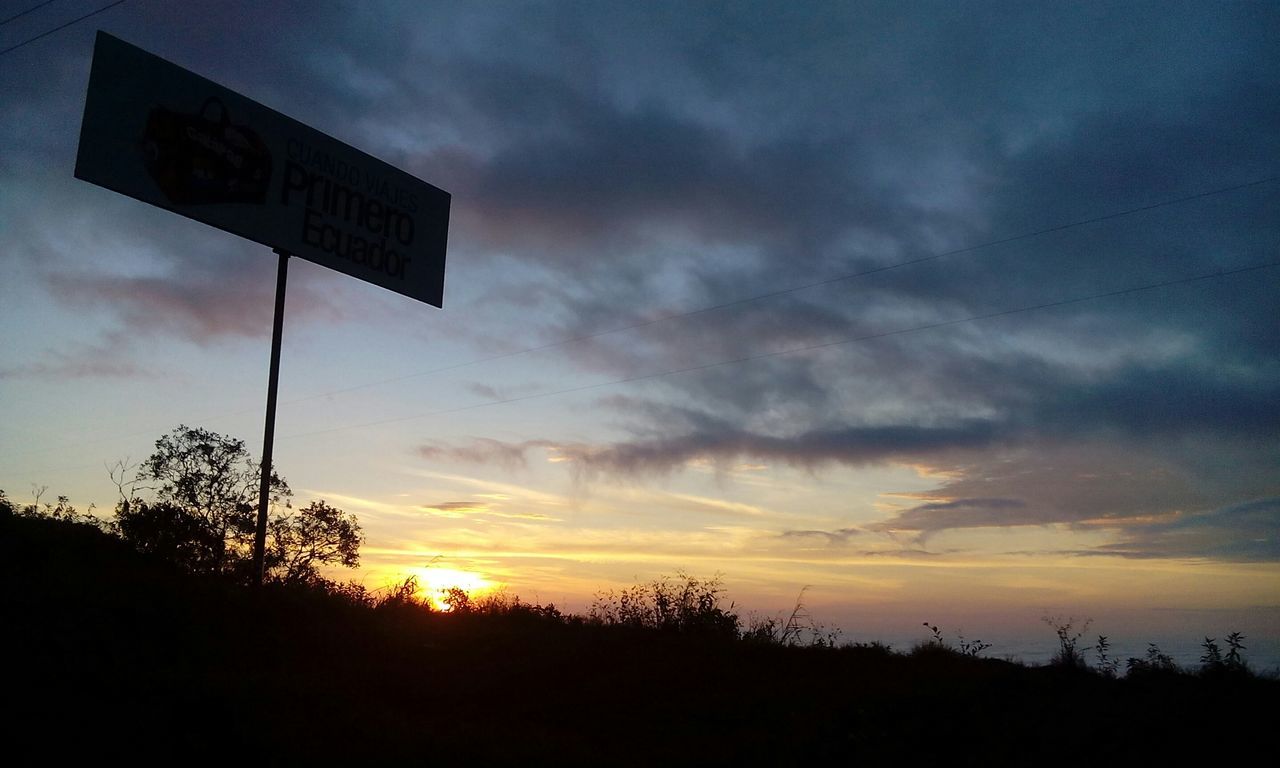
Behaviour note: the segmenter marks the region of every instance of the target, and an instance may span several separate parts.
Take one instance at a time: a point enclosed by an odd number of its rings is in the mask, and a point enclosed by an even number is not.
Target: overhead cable
[[[117,0],[99,8],[25,40],[19,43],[0,50],[0,57],[71,26],[84,20],[109,10],[121,4],[127,0]]]

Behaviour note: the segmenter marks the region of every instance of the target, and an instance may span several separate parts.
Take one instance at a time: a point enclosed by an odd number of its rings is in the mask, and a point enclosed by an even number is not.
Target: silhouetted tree
[[[280,516],[271,521],[268,530],[269,543],[266,563],[269,575],[287,582],[310,582],[319,578],[318,565],[337,564],[347,567],[356,567],[359,561],[359,549],[362,539],[360,528],[355,518],[319,499],[293,513]]]
[[[120,536],[140,551],[155,555],[200,572],[218,572],[225,561],[225,543],[203,519],[176,503],[161,501],[150,503],[136,498],[130,501],[122,501],[117,507],[115,526]]]
[[[205,572],[235,572],[244,567],[241,561],[250,556],[255,525],[260,465],[252,459],[243,441],[200,428],[181,425],[156,441],[156,451],[137,468],[136,486],[152,490],[155,499],[123,498],[117,506],[116,523],[121,536],[142,550],[162,554],[194,570]],[[292,494],[287,485],[273,470],[271,480],[271,501],[277,504]]]
[[[172,560],[193,571],[224,574],[251,580],[252,551],[260,477],[260,464],[252,459],[243,441],[206,430],[182,425],[156,441],[156,451],[138,467],[134,479],[126,481],[126,465],[119,463],[112,476],[123,495],[116,509],[115,530],[138,549]],[[305,582],[319,580],[319,566],[333,564],[353,567],[358,563],[361,534],[356,518],[317,500],[301,510],[279,513],[269,522],[266,559],[268,576],[282,581]],[[279,509],[292,494],[286,482],[273,470],[270,481],[270,501]],[[153,498],[141,498],[137,490],[150,490]]]

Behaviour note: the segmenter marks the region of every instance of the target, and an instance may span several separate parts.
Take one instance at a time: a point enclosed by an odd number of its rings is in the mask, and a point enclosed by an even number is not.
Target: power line
[[[1280,176],[1272,176],[1248,182],[1169,199],[1154,203],[1022,233],[965,247],[840,275],[681,312],[671,313],[647,320],[550,342],[540,345],[413,373],[401,375],[291,399],[282,403],[288,405],[372,387],[436,374],[547,350],[627,331],[639,329],[670,321],[708,313],[761,300],[779,297],[818,287],[834,284],[915,265],[1029,239],[1049,234],[1254,187],[1280,180]]]
[[[116,0],[107,5],[90,12],[7,48],[0,50],[0,56],[2,56],[27,45],[64,29],[91,17],[97,15],[113,8],[125,2],[127,0]]]
[[[292,434],[280,439],[291,439],[354,429],[391,424],[488,407],[592,390],[610,386],[659,378],[845,345],[903,335],[1028,312],[1071,305],[1091,301],[1128,295],[1216,278],[1231,276],[1280,266],[1280,261],[1276,261],[1228,270],[1218,270],[1201,274],[1105,292],[1014,308],[842,339],[656,372],[587,385],[434,411],[421,414]]]
[[[36,5],[0,21],[0,26],[3,26],[13,21],[50,4],[56,0],[45,0]]]

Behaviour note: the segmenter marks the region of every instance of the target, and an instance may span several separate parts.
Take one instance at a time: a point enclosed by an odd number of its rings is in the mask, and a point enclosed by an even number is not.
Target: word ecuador
[[[307,244],[403,281],[412,259],[403,251],[411,248],[415,237],[416,198],[396,188],[322,152],[316,152],[303,143],[290,140],[280,203],[285,205],[305,195],[305,209],[302,221],[302,239]]]

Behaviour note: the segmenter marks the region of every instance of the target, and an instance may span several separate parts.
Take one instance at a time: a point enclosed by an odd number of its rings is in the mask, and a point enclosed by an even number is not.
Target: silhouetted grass
[[[992,659],[939,640],[900,654],[882,646],[785,641],[780,618],[772,631],[752,631],[721,599],[719,582],[680,577],[630,589],[624,610],[620,593],[602,595],[594,612],[582,617],[503,595],[480,600],[453,594],[452,612],[433,611],[417,600],[412,583],[380,594],[336,584],[273,584],[256,590],[214,577],[200,577],[134,551],[118,539],[82,521],[16,514],[0,514],[0,587],[7,697],[6,753],[22,764],[77,760],[182,763],[300,764],[811,765],[816,764],[953,765],[1186,762],[1189,756],[1211,750],[1221,760],[1269,747],[1280,684],[1248,674],[1193,674],[1170,668],[1112,678],[1079,664],[1033,667]]]

